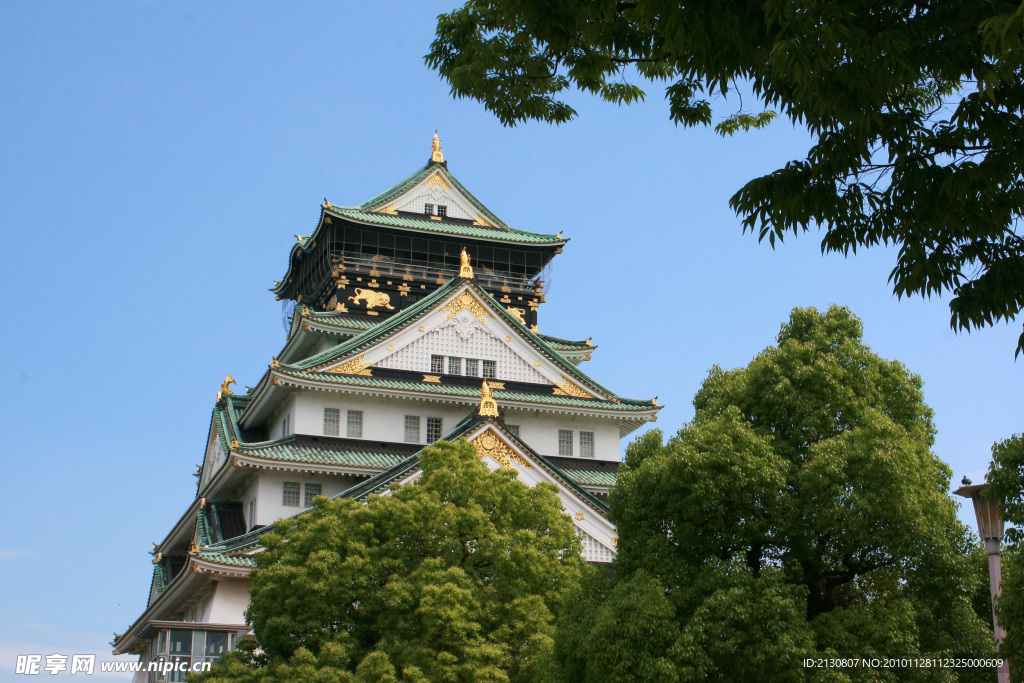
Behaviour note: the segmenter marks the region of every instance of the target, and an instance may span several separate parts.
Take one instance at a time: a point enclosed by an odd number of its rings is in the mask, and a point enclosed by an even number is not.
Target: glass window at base
[[[214,664],[221,656],[235,647],[235,633],[227,631],[183,630],[172,629],[160,631],[151,642],[154,649],[153,656],[148,663],[147,680],[151,683],[167,683],[185,681],[188,675],[202,670],[204,663]]]

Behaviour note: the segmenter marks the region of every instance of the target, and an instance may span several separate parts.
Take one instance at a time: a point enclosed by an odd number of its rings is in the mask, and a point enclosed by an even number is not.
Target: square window
[[[490,360],[482,360],[482,367],[483,371],[482,376],[488,379],[492,379],[496,378],[496,361]]]
[[[561,456],[569,457],[573,456],[573,430],[558,430],[558,455]]]
[[[434,211],[434,206],[433,204],[425,203],[424,205],[424,209],[423,213],[426,215],[433,215]]]
[[[283,487],[282,506],[297,507],[299,506],[300,498],[301,484],[297,482],[284,482]]]
[[[405,442],[410,443],[418,443],[420,440],[420,417],[405,415]]]
[[[313,499],[318,496],[322,495],[322,484],[305,483],[304,500],[304,507],[311,507],[313,504]]]
[[[349,410],[347,413],[347,426],[346,435],[350,438],[362,438],[363,430],[363,411]]]
[[[323,432],[325,435],[336,436],[340,435],[340,409],[336,408],[324,408],[324,421]]]
[[[456,375],[461,374],[462,364],[462,359],[457,357],[449,357],[447,365],[448,374]]]
[[[443,205],[437,205],[436,209],[437,211],[436,215],[442,217],[447,216],[447,206]]]
[[[514,436],[518,438],[519,436],[519,425],[509,424],[505,425],[507,431]]]
[[[480,376],[479,365],[479,360],[475,359],[469,359],[467,358],[465,362],[465,375],[470,376]]]
[[[442,428],[442,418],[428,417],[427,420],[427,443],[433,443],[438,440],[440,440],[443,435]]]
[[[444,374],[444,356],[440,355],[432,355],[430,368],[431,373],[438,374]]]
[[[580,457],[587,458],[594,458],[594,433],[586,431],[579,431]]]

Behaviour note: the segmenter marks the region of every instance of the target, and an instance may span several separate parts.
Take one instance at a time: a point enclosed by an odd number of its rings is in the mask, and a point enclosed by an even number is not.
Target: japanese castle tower
[[[607,495],[620,460],[620,440],[657,416],[656,400],[623,399],[578,369],[596,349],[589,340],[571,341],[538,333],[538,313],[545,299],[545,269],[568,241],[561,234],[543,234],[514,229],[493,214],[450,173],[436,133],[429,162],[404,180],[356,208],[323,203],[317,228],[292,246],[285,275],[270,290],[293,309],[286,341],[254,388],[235,394],[230,374],[218,391],[194,501],[152,551],[154,570],[147,605],[135,622],[113,642],[115,654],[137,653],[144,662],[166,658],[192,663],[216,659],[249,630],[243,615],[248,603],[248,578],[262,535],[277,519],[303,513],[317,495],[363,499],[419,477],[418,452],[436,440],[468,439],[491,468],[514,469],[525,484],[554,483],[583,541],[584,557],[591,562],[611,562],[615,555],[616,529],[607,519]],[[138,674],[136,681],[183,680],[184,673]]]

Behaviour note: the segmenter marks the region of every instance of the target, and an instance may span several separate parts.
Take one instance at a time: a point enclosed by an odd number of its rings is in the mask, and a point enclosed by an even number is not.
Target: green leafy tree
[[[293,681],[381,683],[539,681],[550,670],[555,620],[578,590],[584,566],[579,541],[553,487],[544,484],[531,489],[507,471],[490,472],[471,444],[439,442],[420,455],[423,474],[416,484],[394,488],[391,496],[372,496],[367,503],[319,498],[311,512],[278,522],[264,538],[250,586],[251,602],[247,614],[257,639],[229,656],[211,672],[195,679],[208,683]]]
[[[956,505],[948,495],[950,469],[930,452],[935,431],[919,379],[898,362],[882,359],[863,343],[861,322],[846,309],[832,306],[827,312],[796,308],[776,341],[744,368],[727,371],[714,367],[695,397],[696,418],[665,443],[659,431],[648,432],[630,446],[611,495],[612,518],[618,526],[619,548],[614,574],[560,619],[556,654],[568,682],[584,661],[598,661],[610,648],[604,634],[647,645],[616,652],[619,664],[607,681],[654,681],[660,676],[635,673],[668,666],[673,674],[660,680],[798,681],[824,675],[824,680],[884,680],[887,674],[867,668],[817,673],[801,665],[806,657],[976,656],[992,652],[992,635],[974,604],[982,576],[980,550],[971,531],[958,521]],[[897,675],[906,680],[954,680],[956,671],[901,670]],[[989,680],[992,671],[959,671],[960,680]]]
[[[815,226],[825,227],[822,251],[848,253],[880,243],[896,245],[900,252],[890,279],[898,296],[950,292],[951,326],[962,330],[1012,320],[1024,305],[1024,239],[1018,227],[1024,204],[1024,40],[1024,5],[1014,0],[866,0],[679,3],[654,0],[575,2],[540,0],[472,0],[439,18],[436,37],[425,60],[449,82],[454,96],[477,98],[507,126],[529,119],[563,123],[577,114],[559,95],[575,87],[614,103],[631,103],[646,96],[638,82],[664,83],[671,120],[684,126],[711,125],[716,118],[710,102],[744,84],[767,110],[733,110],[715,125],[722,135],[766,125],[778,112],[810,130],[815,140],[806,157],[748,183],[732,197],[731,206],[744,217],[744,227],[772,243]],[[1024,350],[1024,333],[1016,351]]]
[[[990,496],[1003,500],[1004,519],[1012,525],[1006,530],[1005,545],[1002,554],[1002,593],[998,605],[999,622],[1007,632],[999,653],[1010,658],[1013,675],[1018,677],[1024,668],[1024,557],[1022,553],[1024,518],[1024,435],[1018,434],[993,445],[993,460],[987,476]],[[985,600],[987,606],[989,597],[986,593]]]

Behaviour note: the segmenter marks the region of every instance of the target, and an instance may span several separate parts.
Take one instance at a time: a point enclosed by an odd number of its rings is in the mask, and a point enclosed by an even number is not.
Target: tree
[[[771,243],[823,225],[822,251],[848,253],[880,243],[897,245],[900,253],[890,278],[897,296],[951,292],[951,327],[964,330],[1012,320],[1024,305],[1024,238],[1018,228],[1024,205],[1024,40],[1024,5],[1012,0],[868,0],[678,3],[651,0],[580,2],[537,0],[469,0],[463,7],[439,17],[436,38],[425,61],[450,83],[453,96],[477,98],[507,126],[529,119],[563,123],[577,114],[558,94],[575,87],[619,104],[642,100],[646,93],[633,80],[665,82],[671,120],[685,126],[710,125],[715,117],[710,100],[747,86],[768,110],[750,113],[741,107],[715,125],[721,134],[765,126],[778,111],[816,136],[806,157],[744,185],[730,200],[745,227]],[[1024,333],[1016,351],[1024,350]]]
[[[372,496],[367,503],[319,498],[310,513],[277,522],[272,532],[265,535],[250,585],[251,601],[247,614],[257,639],[197,680],[213,683],[240,681],[266,683],[297,680],[330,682],[539,681],[550,666],[555,620],[578,587],[583,567],[580,543],[552,485],[529,488],[508,471],[489,472],[470,443],[453,443],[439,442],[421,454],[422,478],[413,485],[396,487],[390,496]]]
[[[653,651],[621,654],[620,671],[672,663],[673,680],[796,681],[813,677],[801,662],[808,657],[974,656],[992,652],[992,635],[975,606],[984,561],[972,531],[958,521],[956,506],[948,494],[950,469],[930,452],[935,431],[919,378],[898,362],[882,359],[863,343],[861,323],[849,310],[833,306],[826,313],[796,308],[776,341],[744,368],[727,371],[714,367],[695,397],[696,417],[667,442],[655,429],[630,445],[609,502],[620,537],[613,580],[593,591],[589,607],[568,610],[560,620],[556,654],[566,672],[606,650],[601,629],[641,642],[656,643],[652,630],[671,643]],[[880,671],[845,669],[840,680],[879,680]],[[961,680],[989,680],[992,671],[962,670]],[[902,670],[901,678],[935,680],[936,672]],[[634,674],[604,678],[610,681],[659,680]]]

